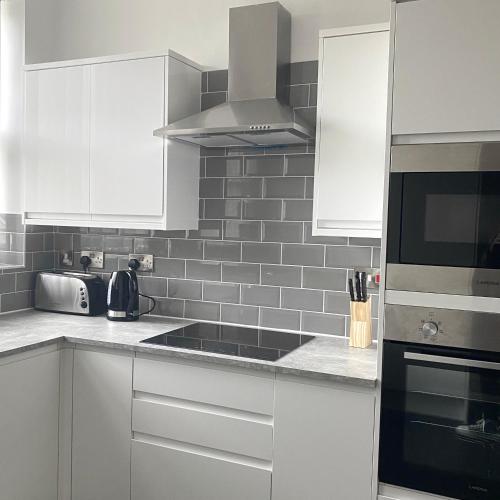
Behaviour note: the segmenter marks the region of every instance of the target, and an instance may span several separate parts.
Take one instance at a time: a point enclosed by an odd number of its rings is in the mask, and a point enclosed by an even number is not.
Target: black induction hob
[[[208,323],[195,323],[183,328],[143,340],[142,343],[160,345],[185,349],[203,351],[260,360],[275,361],[314,338],[314,336],[274,331]]]

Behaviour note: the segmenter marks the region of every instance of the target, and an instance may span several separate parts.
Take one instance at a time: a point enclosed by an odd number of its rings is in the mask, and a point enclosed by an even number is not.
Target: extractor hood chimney
[[[314,138],[314,126],[297,116],[287,103],[287,86],[289,82],[291,17],[288,11],[283,8],[279,2],[261,4],[229,9],[229,47],[228,102],[175,122],[155,131],[155,135],[207,147],[265,146],[299,144],[305,143]]]

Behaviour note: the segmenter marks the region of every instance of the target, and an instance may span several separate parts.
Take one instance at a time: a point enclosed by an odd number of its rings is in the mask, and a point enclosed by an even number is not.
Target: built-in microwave
[[[397,290],[492,297],[500,297],[500,142],[472,143],[398,145],[392,146],[388,212],[386,289]]]

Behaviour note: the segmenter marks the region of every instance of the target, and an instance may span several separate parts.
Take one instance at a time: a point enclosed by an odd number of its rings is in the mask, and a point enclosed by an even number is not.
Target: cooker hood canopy
[[[277,2],[240,7],[229,9],[229,47],[228,102],[219,105],[175,122],[155,131],[155,135],[206,147],[264,146],[299,144],[307,143],[314,138],[314,124],[309,123],[296,114],[291,107],[287,105],[287,86],[289,82],[291,15]]]

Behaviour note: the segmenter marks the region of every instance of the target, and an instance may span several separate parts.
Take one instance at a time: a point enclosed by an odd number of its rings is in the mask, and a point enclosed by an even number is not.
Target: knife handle
[[[348,283],[349,286],[349,290],[351,302],[353,302],[355,301],[354,288],[353,279],[351,278],[349,278]]]
[[[361,299],[363,302],[367,302],[367,276],[366,272],[361,272]]]
[[[356,301],[358,301],[358,302],[362,300],[361,291],[360,274],[359,272],[355,272],[355,283],[356,297]]]

